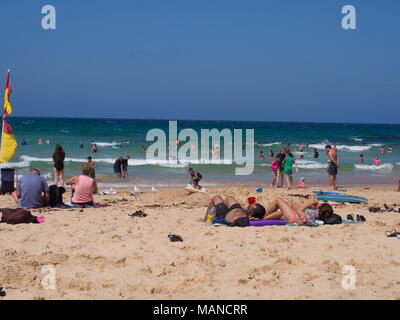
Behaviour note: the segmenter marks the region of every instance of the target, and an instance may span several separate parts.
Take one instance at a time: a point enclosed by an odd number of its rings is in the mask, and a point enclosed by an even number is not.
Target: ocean
[[[302,176],[308,181],[327,183],[326,169],[327,165],[326,143],[337,143],[340,165],[338,179],[339,183],[344,182],[348,184],[379,183],[393,184],[400,176],[400,125],[368,124],[259,122],[205,121],[177,120],[178,131],[189,127],[200,135],[200,129],[244,129],[254,129],[255,147],[254,151],[255,165],[252,175],[241,176],[235,175],[235,169],[239,166],[231,160],[224,164],[204,163],[201,158],[193,163],[182,161],[163,161],[146,162],[146,149],[152,142],[146,141],[146,133],[153,128],[160,128],[168,134],[169,120],[101,119],[53,118],[34,118],[8,117],[19,144],[24,138],[28,145],[19,145],[17,153],[11,163],[3,163],[0,167],[14,167],[18,176],[26,174],[31,167],[37,167],[50,182],[53,178],[53,169],[52,156],[56,144],[61,144],[66,152],[65,171],[65,179],[80,173],[81,164],[85,162],[88,156],[92,156],[97,165],[96,174],[99,184],[103,187],[107,186],[120,187],[143,186],[174,187],[183,186],[188,178],[187,168],[192,167],[203,174],[202,185],[209,186],[225,183],[245,182],[257,185],[269,185],[272,177],[268,153],[271,149],[276,154],[289,143],[300,171],[294,175],[295,181]],[[130,179],[113,179],[113,162],[120,156],[130,155],[129,166]],[[381,158],[382,165],[377,166],[372,163],[377,155]],[[91,153],[92,143],[97,143],[98,153]],[[359,155],[364,154],[364,164],[359,163]],[[379,146],[384,146],[386,154],[380,154]],[[305,146],[302,153],[298,151],[300,142]],[[314,160],[314,149],[318,150],[319,158]],[[261,150],[265,155],[265,160],[258,159]],[[393,149],[392,153],[386,152],[389,144]],[[120,148],[113,147],[116,141],[120,144]],[[81,140],[85,148],[78,148]],[[42,139],[44,143],[38,145],[38,139]],[[300,160],[300,155],[304,155],[304,160]],[[307,151],[306,144],[312,149]],[[45,140],[51,140],[48,145]]]

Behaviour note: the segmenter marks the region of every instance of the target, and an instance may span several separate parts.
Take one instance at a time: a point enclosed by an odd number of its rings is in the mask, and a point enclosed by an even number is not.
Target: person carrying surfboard
[[[329,178],[330,183],[330,187],[336,190],[336,184],[337,180],[336,178],[337,174],[337,170],[339,166],[339,161],[337,153],[337,148],[330,145],[326,145],[326,149],[328,153],[328,168],[327,170]]]
[[[192,184],[194,188],[198,189],[202,189],[202,187],[198,184],[201,179],[202,179],[202,175],[198,172],[193,170],[193,168],[189,168],[188,171],[191,177],[191,184]]]

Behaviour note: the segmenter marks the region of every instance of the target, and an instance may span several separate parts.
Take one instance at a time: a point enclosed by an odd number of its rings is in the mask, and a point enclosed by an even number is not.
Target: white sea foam
[[[304,169],[326,169],[327,167],[327,163],[323,163],[309,160],[297,160],[296,162],[298,167]]]
[[[233,163],[231,159],[211,159],[207,160],[203,159],[190,161],[183,160],[179,162],[175,160],[158,160],[136,159],[129,159],[128,164],[131,166],[137,166],[156,165],[164,167],[177,168],[181,168],[186,167],[190,164],[225,164],[229,165]],[[21,159],[28,164],[29,167],[30,162],[42,162],[53,163],[53,159],[49,157],[50,158],[42,158],[23,155],[22,154]],[[114,158],[97,158],[93,157],[93,161],[99,163],[101,162],[110,164],[114,164],[116,159]],[[66,158],[65,161],[66,163],[71,162],[79,163],[83,163],[87,162],[87,158]]]
[[[338,150],[353,152],[359,152],[368,150],[372,148],[372,145],[359,146],[355,145],[354,146],[344,145],[338,145],[336,146]],[[314,144],[310,145],[311,148],[318,149],[322,150],[325,149],[325,145],[319,144]]]
[[[355,164],[355,168],[359,170],[379,171],[392,171],[394,166],[390,163],[386,163],[381,165],[377,165],[371,164],[373,165],[361,164]]]
[[[111,142],[93,142],[90,144],[95,144],[100,147],[104,147],[111,146],[120,145],[120,143],[115,142],[109,143]]]
[[[2,163],[0,164],[0,168],[25,168],[30,166],[30,161],[24,160],[23,161],[15,162],[6,163]]]
[[[259,144],[257,144],[257,146],[261,146],[266,147],[270,146],[277,145],[281,144],[281,142],[272,142],[274,143]]]

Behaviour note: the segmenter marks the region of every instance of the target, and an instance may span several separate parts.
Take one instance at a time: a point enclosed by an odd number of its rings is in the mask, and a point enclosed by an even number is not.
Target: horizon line
[[[176,118],[172,119],[160,118],[128,118],[106,117],[85,117],[63,116],[58,117],[54,116],[14,116],[9,118],[9,120],[13,118],[29,118],[52,119],[80,119],[103,120],[132,120],[155,121],[192,121],[196,122],[207,121],[213,121],[217,122],[220,121],[229,122],[239,122],[244,123],[248,122],[265,123],[293,123],[326,124],[340,124],[363,125],[400,125],[400,123],[385,123],[363,122],[351,122],[317,121],[293,121],[271,120],[232,120],[210,119],[192,119]]]

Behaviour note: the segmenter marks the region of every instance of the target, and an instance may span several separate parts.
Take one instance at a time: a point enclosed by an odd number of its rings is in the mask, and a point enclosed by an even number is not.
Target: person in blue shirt
[[[33,168],[30,173],[24,176],[20,179],[15,192],[12,195],[14,199],[19,206],[23,208],[38,208],[45,207],[49,201],[50,197],[49,192],[49,188],[46,179],[40,176],[40,170],[36,168]]]

